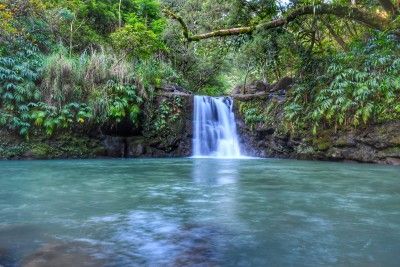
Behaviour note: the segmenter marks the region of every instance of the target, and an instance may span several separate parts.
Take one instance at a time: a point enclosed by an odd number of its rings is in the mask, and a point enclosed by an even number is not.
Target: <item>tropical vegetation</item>
[[[294,78],[295,84],[287,94],[284,106],[285,119],[291,129],[311,129],[315,134],[320,128],[357,127],[364,124],[400,119],[400,61],[399,4],[390,0],[364,1],[340,1],[204,0],[118,0],[2,0],[0,6],[0,125],[29,138],[30,133],[40,131],[50,136],[58,130],[84,127],[88,125],[117,124],[127,119],[134,125],[140,124],[144,104],[152,102],[159,89],[168,84],[177,84],[195,93],[215,95],[229,93],[238,84],[244,86],[252,81],[260,80],[270,84],[288,76]],[[152,112],[160,113],[156,128],[163,129],[171,108],[164,102]],[[245,112],[250,121],[262,121],[261,113],[253,107]]]

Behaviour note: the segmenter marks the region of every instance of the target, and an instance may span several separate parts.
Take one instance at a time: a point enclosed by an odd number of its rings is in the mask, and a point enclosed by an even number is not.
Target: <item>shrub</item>
[[[320,127],[356,126],[372,122],[381,122],[400,118],[400,47],[397,42],[389,36],[382,34],[370,39],[367,44],[355,43],[350,51],[339,53],[328,66],[325,74],[317,78],[313,86],[305,82],[296,86],[289,97],[285,110],[287,120],[301,127],[311,127],[315,134]]]

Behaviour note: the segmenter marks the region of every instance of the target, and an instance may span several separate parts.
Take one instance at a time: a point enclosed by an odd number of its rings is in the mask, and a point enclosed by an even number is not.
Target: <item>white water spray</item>
[[[194,96],[194,115],[193,129],[194,133],[193,142],[193,157],[206,157],[229,158],[240,158],[241,154],[240,149],[233,110],[233,99],[229,97]]]

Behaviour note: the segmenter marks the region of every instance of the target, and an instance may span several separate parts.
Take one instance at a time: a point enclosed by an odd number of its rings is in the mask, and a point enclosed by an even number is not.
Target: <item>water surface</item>
[[[282,266],[398,266],[400,259],[400,168],[391,166],[263,159],[234,160],[198,159],[134,159],[128,160],[0,161],[0,266],[47,266],[54,265],[54,261],[72,265],[81,262],[88,266]]]

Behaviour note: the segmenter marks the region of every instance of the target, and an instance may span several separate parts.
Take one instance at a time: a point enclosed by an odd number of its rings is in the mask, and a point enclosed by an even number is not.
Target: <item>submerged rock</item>
[[[8,249],[1,247],[0,248],[0,267],[13,265],[12,264],[12,259],[10,251]]]
[[[92,249],[85,244],[80,242],[73,242],[69,243],[61,243],[47,244],[34,253],[28,256],[22,260],[21,267],[72,267],[70,266],[79,267],[99,267],[104,266],[104,262],[101,260],[94,257],[90,254],[90,250]]]

